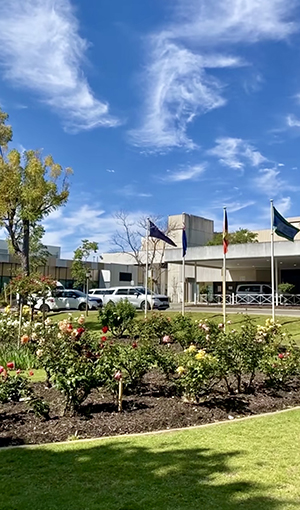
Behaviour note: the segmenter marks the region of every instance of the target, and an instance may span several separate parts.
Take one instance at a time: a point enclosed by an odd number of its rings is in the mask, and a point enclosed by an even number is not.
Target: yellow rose
[[[185,372],[185,368],[183,366],[179,366],[176,370],[176,372],[180,375],[184,374]]]
[[[205,350],[201,349],[201,351],[200,349],[196,355],[195,354],[195,359],[200,360],[201,360],[205,357],[206,353]]]
[[[191,353],[196,351],[197,350],[196,346],[192,344],[192,346],[191,344],[187,350],[187,352],[191,352]]]

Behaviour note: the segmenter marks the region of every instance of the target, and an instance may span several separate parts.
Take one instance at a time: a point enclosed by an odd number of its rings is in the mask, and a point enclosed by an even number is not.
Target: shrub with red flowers
[[[280,344],[276,342],[267,346],[265,350],[264,356],[261,361],[261,371],[266,375],[268,383],[274,386],[279,386],[286,385],[296,376],[300,374],[300,351],[298,346],[290,342],[284,347]]]
[[[99,319],[100,325],[103,333],[107,333],[109,331],[112,333],[113,337],[120,338],[123,336],[126,331],[131,332],[134,323],[134,319],[136,315],[136,310],[133,306],[129,301],[125,299],[120,301],[116,303],[110,302],[105,305],[99,312]]]
[[[59,322],[58,325],[53,325],[47,336],[43,341],[39,343],[39,352],[37,352],[40,362],[47,372],[52,383],[65,395],[66,401],[65,412],[73,413],[78,411],[80,406],[89,394],[91,390],[99,385],[95,367],[100,356],[95,347],[95,342],[90,336],[86,329],[81,326],[80,318],[78,319],[79,323],[75,324],[70,318]]]

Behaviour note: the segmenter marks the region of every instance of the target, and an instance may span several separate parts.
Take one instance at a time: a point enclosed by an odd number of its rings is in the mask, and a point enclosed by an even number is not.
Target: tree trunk
[[[22,268],[25,274],[29,275],[30,271],[29,260],[29,247],[30,229],[30,225],[29,220],[24,219],[23,222],[23,242],[22,251],[21,262]]]

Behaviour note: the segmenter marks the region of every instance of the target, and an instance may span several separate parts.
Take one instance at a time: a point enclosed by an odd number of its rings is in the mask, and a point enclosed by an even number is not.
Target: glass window
[[[271,291],[272,293],[271,287],[267,286],[268,285],[263,285],[262,290],[263,294],[271,294]]]
[[[131,282],[132,278],[132,273],[128,273],[120,272],[119,275],[119,281]]]
[[[129,295],[135,295],[139,294],[138,290],[133,288],[131,289],[129,289]]]
[[[126,288],[122,289],[118,289],[116,293],[116,295],[127,295],[128,293],[128,289]]]

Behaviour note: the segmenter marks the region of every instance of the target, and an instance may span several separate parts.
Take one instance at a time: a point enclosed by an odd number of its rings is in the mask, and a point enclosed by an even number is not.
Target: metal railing
[[[226,294],[226,304],[233,305],[243,305],[241,306],[255,305],[260,306],[267,305],[272,306],[272,295],[268,294],[236,294],[232,293],[230,294]],[[300,306],[300,294],[280,294],[276,293],[274,297],[276,306]],[[224,302],[221,294],[200,294],[198,297],[198,304],[208,304],[206,305],[215,304],[220,305]]]

